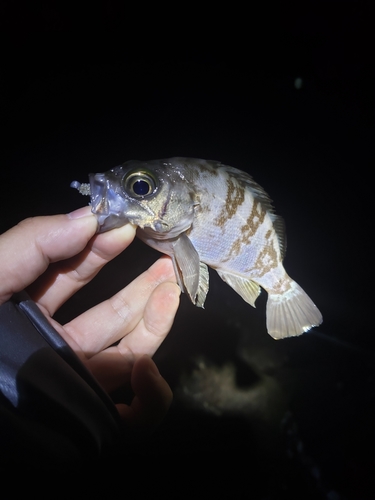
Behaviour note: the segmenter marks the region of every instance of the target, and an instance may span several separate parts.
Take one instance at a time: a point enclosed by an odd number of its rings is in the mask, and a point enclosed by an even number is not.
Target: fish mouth
[[[98,223],[98,233],[102,233],[124,225],[130,221],[124,216],[123,208],[124,202],[112,180],[103,173],[98,173],[96,174],[89,174],[91,203],[90,203],[92,213],[96,216]]]

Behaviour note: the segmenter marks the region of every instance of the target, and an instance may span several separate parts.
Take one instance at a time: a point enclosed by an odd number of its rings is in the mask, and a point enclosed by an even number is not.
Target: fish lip
[[[100,233],[106,232],[112,229],[114,229],[123,226],[128,222],[130,222],[128,220],[124,218],[120,218],[119,216],[111,214],[109,215],[99,215],[99,217],[96,213],[98,224],[98,228],[97,232]]]
[[[112,185],[112,181],[103,173],[89,174],[90,187],[91,211],[96,216],[98,223],[98,228],[97,232],[101,233],[124,225],[129,222],[123,213],[123,203],[119,202],[119,196]]]

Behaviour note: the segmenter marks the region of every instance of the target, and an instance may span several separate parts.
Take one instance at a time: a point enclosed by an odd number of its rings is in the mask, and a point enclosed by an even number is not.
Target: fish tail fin
[[[295,281],[291,281],[291,288],[283,294],[277,294],[269,293],[267,303],[267,328],[268,332],[273,338],[278,339],[300,335],[315,326],[318,326],[322,321],[322,315],[316,306],[300,286]]]

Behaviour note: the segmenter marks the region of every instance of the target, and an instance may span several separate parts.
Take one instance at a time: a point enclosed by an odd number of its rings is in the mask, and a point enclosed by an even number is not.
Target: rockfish
[[[129,222],[137,226],[137,236],[148,245],[171,257],[179,286],[197,306],[203,307],[209,287],[208,265],[248,303],[254,307],[261,287],[267,291],[266,321],[268,333],[276,339],[299,335],[322,322],[322,315],[310,298],[296,282],[287,275],[282,263],[286,248],[286,243],[283,219],[275,214],[271,200],[264,190],[247,173],[215,161],[176,157],[176,158],[147,161],[129,161],[106,172],[89,175],[90,184],[82,184],[74,180],[71,185],[83,194],[90,195],[92,211],[97,217],[100,233],[123,225]]]

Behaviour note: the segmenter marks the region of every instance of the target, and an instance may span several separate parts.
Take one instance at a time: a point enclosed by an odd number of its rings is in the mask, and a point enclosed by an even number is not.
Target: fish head
[[[191,226],[194,215],[195,196],[194,191],[179,170],[166,161],[158,160],[149,162],[135,161],[131,160],[104,173],[89,174],[90,184],[91,207],[98,220],[99,232],[103,232],[130,223],[142,229],[151,237],[158,239],[168,239],[176,237]]]

